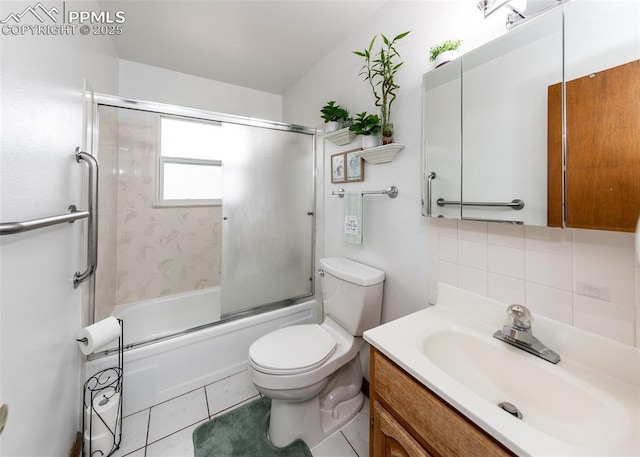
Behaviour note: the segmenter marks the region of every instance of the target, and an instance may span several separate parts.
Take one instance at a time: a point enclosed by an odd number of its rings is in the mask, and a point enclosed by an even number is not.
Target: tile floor
[[[254,399],[259,395],[250,381],[247,370],[152,407],[123,418],[123,431],[120,449],[115,453],[113,457],[193,457],[192,433],[197,426],[213,417]],[[357,416],[340,430],[310,450],[314,457],[368,457],[368,425],[369,407],[367,401]]]

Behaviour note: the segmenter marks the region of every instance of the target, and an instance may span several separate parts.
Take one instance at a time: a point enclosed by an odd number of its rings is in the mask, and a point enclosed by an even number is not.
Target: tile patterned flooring
[[[123,418],[123,432],[121,446],[113,457],[192,457],[194,453],[192,441],[193,430],[202,423],[213,417],[254,399],[259,395],[250,380],[246,370],[214,383]],[[368,401],[358,415],[337,432],[310,450],[314,457],[368,457],[368,432],[369,410]]]

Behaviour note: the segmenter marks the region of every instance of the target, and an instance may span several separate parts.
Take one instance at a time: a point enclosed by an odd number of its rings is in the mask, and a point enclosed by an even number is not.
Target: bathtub
[[[121,319],[125,322],[124,333],[124,346],[145,341],[152,340],[175,334],[184,330],[219,321],[221,317],[221,290],[219,286],[170,295],[153,299],[143,300],[133,303],[116,306],[111,316]]]
[[[124,353],[123,416],[129,415],[246,369],[249,346],[258,338],[278,328],[296,324],[317,323],[321,322],[320,305],[316,299],[310,298],[299,303],[273,310],[217,324],[153,343],[128,349]],[[87,361],[85,368],[85,379],[103,369],[117,365],[116,354]],[[132,341],[135,337],[135,325],[145,326],[144,318],[134,315],[130,307],[119,311],[126,311],[124,332],[125,340]],[[154,306],[154,321],[171,320],[172,314],[161,317]],[[158,309],[167,310],[172,307],[160,305]],[[130,318],[132,330],[127,323]],[[132,332],[131,338],[126,336]]]

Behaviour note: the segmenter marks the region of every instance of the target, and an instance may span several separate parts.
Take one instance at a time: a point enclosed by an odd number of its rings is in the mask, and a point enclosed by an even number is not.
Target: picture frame
[[[348,182],[359,182],[364,181],[364,159],[356,155],[363,149],[359,148],[344,152],[345,157],[344,161],[345,175],[345,180]]]
[[[331,155],[331,183],[342,183],[346,181],[345,158],[345,152]]]

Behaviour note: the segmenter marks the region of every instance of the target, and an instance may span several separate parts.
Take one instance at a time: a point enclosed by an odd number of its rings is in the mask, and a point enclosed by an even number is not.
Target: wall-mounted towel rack
[[[394,199],[396,198],[399,192],[398,188],[396,186],[392,186],[385,190],[375,191],[360,191],[360,195],[365,195],[378,194],[387,195],[389,198]],[[344,198],[345,191],[342,187],[339,190],[331,192],[333,196],[337,196],[340,198]]]
[[[515,199],[510,202],[504,202],[506,203],[498,202],[463,202],[462,205],[465,206],[488,207],[509,207],[515,210],[520,210],[524,208],[524,202],[519,199]],[[462,203],[459,201],[447,201],[443,198],[439,198],[436,202],[438,206],[442,207],[446,205],[456,205],[458,206]]]
[[[84,273],[76,272],[73,279],[74,288],[78,287],[80,283],[86,280],[95,272],[97,264],[97,197],[98,175],[98,164],[95,158],[77,148],[75,152],[76,161],[79,163],[84,160],[89,164],[89,186],[88,211],[78,211],[75,205],[70,205],[68,209],[68,213],[23,221],[0,223],[0,236],[20,233],[63,223],[71,223],[79,219],[88,218],[88,253],[87,268]]]

